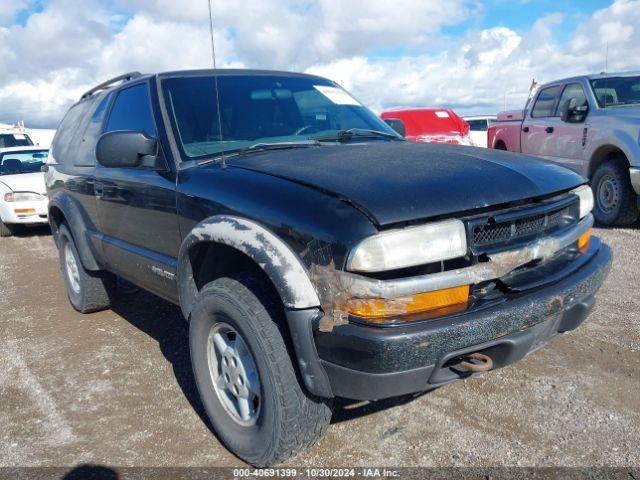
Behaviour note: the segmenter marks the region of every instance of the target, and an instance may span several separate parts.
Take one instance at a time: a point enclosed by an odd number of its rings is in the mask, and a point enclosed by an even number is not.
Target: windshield
[[[600,107],[640,104],[640,76],[634,76],[630,77],[612,77],[594,80],[590,82]]]
[[[14,147],[19,146],[32,146],[33,144],[29,136],[23,133],[9,133],[11,134],[4,133],[0,133],[0,148]]]
[[[28,151],[6,152],[0,155],[0,175],[13,175],[23,173],[39,172],[46,161],[48,156],[48,150],[34,150],[32,151]]]
[[[394,135],[394,131],[340,87],[326,80],[299,76],[253,75],[223,75],[218,77],[218,95],[221,107],[219,113],[216,106],[215,78],[211,76],[201,76],[166,78],[162,83],[166,105],[177,140],[184,154],[191,158],[201,158],[225,152],[232,152],[260,143],[302,142],[317,139],[324,140],[339,136],[340,132],[351,129],[374,130]]]

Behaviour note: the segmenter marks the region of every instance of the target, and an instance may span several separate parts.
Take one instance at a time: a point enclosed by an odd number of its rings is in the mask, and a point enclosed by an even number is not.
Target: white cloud
[[[552,28],[562,25],[563,17],[556,13],[537,20],[529,31],[520,32],[504,27],[499,27],[472,32],[464,39],[443,52],[433,55],[407,56],[397,59],[372,59],[359,56],[312,67],[308,71],[327,76],[340,82],[377,111],[394,106],[449,105],[462,111],[493,112],[503,108],[506,99],[507,108],[514,109],[524,105],[532,78],[544,82],[569,76],[601,71],[605,63],[606,45],[608,41],[608,67],[609,71],[638,69],[635,47],[640,44],[640,1],[621,0],[597,12],[580,26],[568,43],[560,44],[553,39]]]
[[[16,14],[23,10],[27,8],[29,2],[26,0],[3,0],[0,4],[0,25],[2,25],[13,20]]]
[[[509,108],[518,108],[524,101],[532,77],[543,81],[603,69],[608,44],[608,69],[637,69],[636,46],[640,44],[640,0],[620,0],[584,19],[563,44],[556,41],[553,32],[566,27],[565,18],[558,13],[541,17],[525,32],[505,27],[471,30],[460,40],[442,37],[443,28],[475,19],[484,9],[472,0],[381,0],[374,2],[366,0],[252,0],[243,2],[215,0],[216,47],[219,66],[240,66],[308,71],[325,75],[343,84],[364,102],[377,110],[397,105],[449,105],[459,109],[492,112],[502,108],[505,94]],[[88,1],[50,0],[41,12],[32,14],[26,24],[0,28],[0,121],[24,120],[43,125],[55,125],[69,104],[83,91],[106,78],[131,70],[148,71],[209,67],[211,63],[207,1],[143,0]],[[0,22],[25,7],[25,1],[0,0]]]

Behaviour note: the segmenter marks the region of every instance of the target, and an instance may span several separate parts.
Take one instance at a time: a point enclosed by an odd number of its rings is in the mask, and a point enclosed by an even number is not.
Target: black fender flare
[[[68,195],[63,194],[59,194],[51,198],[48,206],[49,220],[54,237],[57,241],[57,226],[54,222],[52,212],[54,208],[58,209],[66,220],[66,223],[71,232],[83,266],[88,270],[96,271],[101,269],[96,259],[96,253],[89,238],[89,231],[95,230],[91,222],[76,201]]]
[[[224,215],[216,215],[201,222],[185,237],[180,249],[177,265],[177,282],[180,306],[185,318],[189,319],[198,290],[194,279],[189,253],[194,246],[202,242],[214,242],[226,245],[240,251],[251,259],[263,270],[273,283],[284,305],[287,322],[296,355],[297,364],[306,387],[311,393],[327,399],[334,396],[326,373],[320,362],[313,338],[312,322],[321,317],[320,302],[306,268],[296,253],[282,240],[266,228],[254,221],[234,216]]]
[[[263,270],[273,283],[285,307],[291,309],[306,309],[320,306],[320,302],[307,270],[298,256],[286,243],[268,229],[254,221],[236,216],[224,215],[215,215],[204,220],[194,227],[182,242],[177,263],[177,279],[180,305],[186,319],[189,318],[197,291],[189,256],[189,252],[196,244],[204,242],[214,242],[226,245],[239,251],[251,258]]]

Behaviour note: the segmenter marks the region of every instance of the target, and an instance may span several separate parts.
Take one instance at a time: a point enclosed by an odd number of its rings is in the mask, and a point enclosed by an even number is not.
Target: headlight
[[[11,192],[4,195],[4,200],[7,202],[16,202],[37,201],[41,201],[47,199],[44,196],[34,192]]]
[[[362,241],[352,252],[347,263],[347,269],[351,271],[372,272],[386,271],[451,259],[465,255],[467,251],[467,244],[464,223],[459,220],[453,219],[419,226],[385,232],[370,237]]]
[[[575,189],[570,192],[578,196],[580,200],[580,218],[583,218],[592,211],[594,205],[594,201],[592,189],[588,185],[584,185]]]

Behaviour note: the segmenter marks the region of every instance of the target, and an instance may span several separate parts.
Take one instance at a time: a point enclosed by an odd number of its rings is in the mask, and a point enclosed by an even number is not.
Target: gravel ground
[[[243,466],[242,462],[226,451],[210,430],[194,386],[189,361],[186,326],[177,307],[142,292],[122,296],[112,310],[86,315],[75,312],[66,299],[54,244],[47,230],[29,230],[14,238],[0,239],[0,466],[72,466],[87,463],[114,466]],[[636,228],[596,231],[614,249],[614,267],[599,295],[597,306],[586,323],[515,365],[413,398],[366,404],[339,401],[329,432],[320,443],[288,463],[297,466],[603,466],[640,467],[640,307],[639,286],[640,230]]]

